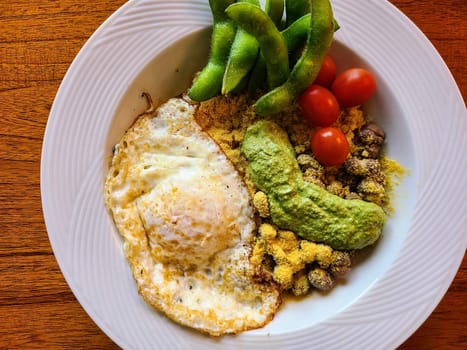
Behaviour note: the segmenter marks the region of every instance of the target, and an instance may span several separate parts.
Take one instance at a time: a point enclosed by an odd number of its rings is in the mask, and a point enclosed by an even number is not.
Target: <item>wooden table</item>
[[[0,175],[0,272],[0,349],[17,349],[114,349],[118,348],[91,320],[74,297],[60,272],[49,243],[41,208],[39,172],[42,140],[50,108],[62,78],[79,49],[102,22],[126,1],[120,0],[98,0],[90,1],[64,0],[1,0],[0,5]],[[467,0],[428,1],[406,0],[392,0],[394,4],[416,23],[434,44],[451,70],[465,99],[467,95],[466,44]],[[446,295],[434,312],[415,334],[404,343],[401,349],[467,349],[467,265],[465,257],[463,263]]]

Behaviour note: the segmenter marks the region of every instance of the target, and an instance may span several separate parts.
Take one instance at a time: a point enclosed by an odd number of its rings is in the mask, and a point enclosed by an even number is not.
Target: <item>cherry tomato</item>
[[[299,97],[298,102],[304,117],[314,125],[323,127],[332,125],[338,118],[340,114],[340,107],[334,95],[327,89],[318,85],[312,85],[304,91]]]
[[[317,76],[313,84],[315,84],[320,85],[326,87],[330,87],[336,77],[336,65],[334,61],[330,55],[326,55],[322,63],[321,67]]]
[[[325,127],[317,130],[312,137],[311,144],[311,149],[313,154],[320,163],[326,166],[334,166],[341,165],[346,159],[349,153],[350,148],[346,137],[339,129],[332,127]]]
[[[352,68],[346,70],[338,75],[334,81],[331,89],[338,101],[341,107],[351,107],[361,105],[367,101],[372,96],[376,89],[376,82],[372,73],[362,68]]]

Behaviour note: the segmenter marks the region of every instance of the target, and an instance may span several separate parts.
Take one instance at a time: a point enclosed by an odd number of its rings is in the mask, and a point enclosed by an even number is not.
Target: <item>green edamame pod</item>
[[[286,43],[289,53],[298,49],[301,45],[305,43],[308,35],[311,19],[311,15],[307,14],[293,23],[281,32]],[[260,51],[260,53],[251,73],[251,74],[248,86],[248,92],[250,96],[254,96],[256,93],[264,88],[264,83],[266,76],[266,63],[264,57]]]
[[[335,18],[333,18],[334,24],[334,32],[338,31],[340,29],[340,25],[339,24]]]
[[[266,87],[267,74],[266,63],[264,57],[260,51],[257,58],[257,59],[253,68],[250,74],[248,85],[248,95],[253,98],[258,92],[263,91]]]
[[[308,0],[286,0],[285,4],[286,16],[286,26],[290,26],[291,24],[299,19],[305,15],[310,13],[310,6]],[[334,17],[334,31],[336,32],[340,27],[336,19]]]
[[[232,92],[237,89],[239,85],[249,73],[255,63],[259,49],[259,44],[255,37],[250,34],[242,28],[238,28],[233,42],[231,48],[224,75],[223,76],[222,88],[221,93],[225,95],[226,94]],[[260,5],[258,0],[240,0],[237,2],[247,2],[257,6],[261,6]]]
[[[288,54],[287,46],[283,37],[270,17],[260,7],[247,3],[242,2],[230,5],[226,10],[227,15],[237,23],[242,28],[255,37],[258,41],[262,53],[265,59],[267,67],[267,77],[270,88],[278,86],[286,81],[289,73]]]
[[[255,103],[254,107],[256,112],[261,115],[268,115],[277,114],[292,103],[296,96],[309,86],[316,77],[318,73],[323,60],[333,40],[334,26],[334,22],[331,4],[328,0],[310,0],[311,16],[311,22],[305,50],[293,69],[285,83],[264,95]]]
[[[304,15],[308,13],[310,13],[310,5],[308,0],[286,0],[285,3],[286,21],[286,25],[288,26],[300,18]]]
[[[265,7],[265,11],[276,25],[277,28],[280,28],[284,10],[284,0],[266,0]]]
[[[286,42],[289,52],[293,51],[299,48],[303,44],[305,43],[307,39],[311,21],[311,14],[308,13],[297,20],[291,24],[281,32]],[[334,24],[334,32],[336,32],[339,28],[337,21],[333,18]]]
[[[310,28],[311,18],[311,14],[306,14],[298,19],[287,27],[281,32],[286,42],[289,52],[291,52],[297,49],[306,42]]]
[[[210,0],[209,2],[213,18],[213,28],[211,38],[211,43],[209,59],[207,64],[195,78],[192,85],[188,91],[188,95],[192,100],[199,101],[205,101],[221,93],[222,82],[231,46],[235,36],[236,30],[235,24],[225,15],[225,10],[229,5],[233,4],[236,0]]]

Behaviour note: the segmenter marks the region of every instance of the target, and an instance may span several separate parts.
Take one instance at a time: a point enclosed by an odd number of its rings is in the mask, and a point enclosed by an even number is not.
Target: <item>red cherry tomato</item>
[[[334,166],[341,165],[346,159],[349,153],[350,148],[346,137],[339,129],[332,127],[326,127],[316,131],[312,137],[311,144],[311,149],[313,154],[320,163],[326,166]]]
[[[340,107],[334,95],[327,89],[318,85],[312,85],[304,91],[300,96],[298,102],[304,117],[314,125],[323,127],[332,125],[338,118],[340,114]]]
[[[376,89],[376,82],[372,73],[362,68],[352,68],[346,70],[338,75],[334,81],[331,89],[338,101],[341,107],[351,107],[361,105],[367,101],[374,93]]]
[[[313,84],[321,85],[322,86],[326,87],[330,87],[336,77],[336,65],[334,61],[331,56],[327,55],[326,55],[322,63],[321,67],[317,76]]]

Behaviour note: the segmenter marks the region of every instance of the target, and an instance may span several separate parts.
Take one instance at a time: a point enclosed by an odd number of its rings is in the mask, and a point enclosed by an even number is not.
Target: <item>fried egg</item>
[[[215,336],[230,333],[235,333],[264,326],[272,319],[280,303],[280,292],[274,284],[254,278],[254,270],[249,260],[255,235],[256,226],[249,193],[239,174],[216,143],[202,130],[193,118],[194,106],[179,98],[173,98],[159,108],[154,115],[144,115],[137,119],[116,146],[108,175],[105,182],[105,202],[124,241],[124,250],[139,292],[146,302],[178,323]]]

